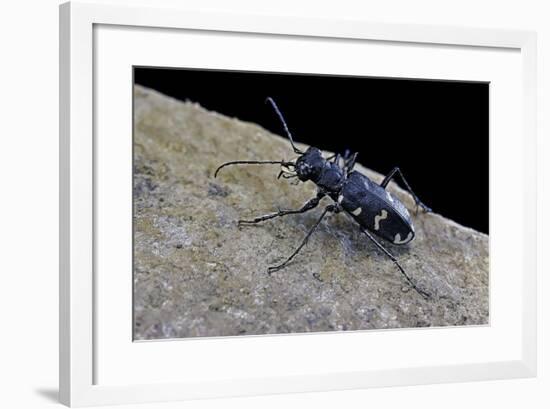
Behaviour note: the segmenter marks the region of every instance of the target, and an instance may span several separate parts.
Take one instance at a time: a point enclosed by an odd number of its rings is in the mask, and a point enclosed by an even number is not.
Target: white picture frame
[[[526,31],[342,21],[291,17],[235,14],[145,7],[114,6],[73,2],[60,5],[60,390],[60,401],[70,406],[131,403],[276,393],[314,391],[536,376],[536,137],[535,133],[536,69],[536,34]],[[338,39],[421,46],[454,47],[485,52],[492,50],[512,50],[518,54],[521,73],[517,86],[521,93],[520,109],[521,129],[516,141],[523,151],[520,194],[522,217],[520,241],[515,243],[520,270],[513,273],[517,275],[517,324],[513,329],[516,342],[496,358],[463,360],[454,364],[400,365],[384,369],[352,366],[329,369],[325,373],[288,375],[246,372],[235,378],[202,378],[196,381],[145,381],[139,377],[125,379],[123,370],[113,382],[103,382],[108,376],[98,376],[98,361],[105,348],[97,346],[109,344],[109,334],[97,332],[102,320],[97,308],[103,287],[95,280],[97,236],[94,229],[97,183],[94,170],[98,165],[98,152],[94,140],[98,125],[94,116],[99,108],[96,92],[98,39],[97,28],[102,26],[136,28],[147,30],[183,30],[204,33],[237,33],[241,35],[286,36],[306,39]],[[259,337],[242,341],[250,344],[273,340],[283,349],[291,342],[319,342],[314,334],[285,337]],[[154,343],[156,350],[191,348],[196,344],[177,342]],[[200,352],[214,351],[227,340],[219,339],[200,343]],[[455,329],[441,329],[451,337],[459,336]],[[409,336],[419,338],[414,342],[424,342],[421,330]],[[339,334],[339,340],[353,338],[355,334]],[[124,351],[113,349],[110,353],[123,355]],[[498,118],[491,118],[491,125],[497,125]],[[115,329],[118,322],[112,321],[110,326]]]

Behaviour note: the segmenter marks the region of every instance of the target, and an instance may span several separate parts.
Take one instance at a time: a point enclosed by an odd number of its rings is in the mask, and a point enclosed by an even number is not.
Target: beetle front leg
[[[320,201],[326,194],[319,192],[316,197],[311,199],[303,205],[300,209],[294,210],[280,210],[277,212],[257,217],[251,220],[239,220],[238,223],[239,225],[244,224],[256,224],[261,222],[267,220],[291,214],[299,214],[304,213],[317,207]]]
[[[380,184],[381,187],[385,189],[393,177],[397,174],[399,175],[408,192],[410,193],[414,200],[417,207],[421,207],[423,211],[427,213],[432,211],[432,209],[425,205],[415,194],[403,175],[399,167],[394,167],[392,170],[384,179]]]

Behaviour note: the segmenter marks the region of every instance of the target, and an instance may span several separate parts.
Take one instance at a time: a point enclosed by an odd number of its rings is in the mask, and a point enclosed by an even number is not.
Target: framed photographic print
[[[60,386],[62,402],[71,406],[401,385],[532,376],[536,373],[535,224],[535,34],[530,32],[293,18],[69,3],[60,6],[61,159]]]

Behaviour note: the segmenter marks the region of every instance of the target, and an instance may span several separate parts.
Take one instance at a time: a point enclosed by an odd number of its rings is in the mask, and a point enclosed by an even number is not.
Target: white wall
[[[0,408],[39,408],[57,405],[54,399],[57,387],[57,296],[57,236],[58,86],[57,1],[51,0],[4,1],[0,6],[0,310]],[[529,407],[536,408],[550,407],[550,366],[546,347],[550,327],[547,314],[550,303],[541,296],[549,294],[549,281],[542,273],[549,269],[548,258],[543,253],[550,243],[540,232],[550,230],[549,217],[539,212],[539,251],[540,277],[539,281],[540,369],[537,379],[321,393],[155,405],[140,405],[135,408],[171,407],[202,408],[244,408],[293,406],[340,407],[391,407],[456,408],[489,406],[503,408]],[[315,16],[387,21],[530,29],[539,32],[539,138],[549,134],[549,83],[546,75],[550,50],[550,13],[543,0],[504,1],[488,0],[339,1],[274,0],[263,2],[248,0],[236,1],[184,1],[187,6],[199,3],[202,7],[282,14],[299,14],[303,12]],[[540,207],[550,209],[549,190],[547,186],[539,195],[544,201]],[[540,145],[540,158],[549,158],[548,143]],[[540,166],[539,188],[542,188],[542,174],[549,175],[549,165]],[[117,1],[112,3],[148,4],[153,1]],[[156,0],[155,4],[172,5],[184,2]]]

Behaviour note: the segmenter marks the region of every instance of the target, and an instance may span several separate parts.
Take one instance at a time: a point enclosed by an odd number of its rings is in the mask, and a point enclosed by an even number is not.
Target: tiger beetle
[[[428,293],[417,286],[392,254],[375,238],[373,234],[395,245],[404,245],[412,241],[415,236],[415,232],[409,213],[403,203],[385,189],[393,178],[398,175],[416,203],[416,209],[420,208],[425,212],[431,212],[431,209],[421,202],[412,190],[398,167],[396,167],[378,184],[359,172],[353,170],[357,157],[357,153],[351,154],[347,151],[344,155],[336,154],[324,159],[320,149],[311,146],[304,152],[296,147],[291,133],[282,114],[273,99],[269,97],[266,102],[270,103],[280,120],[294,152],[300,156],[294,161],[233,161],[224,163],[215,170],[214,178],[223,167],[235,165],[276,164],[282,165],[278,176],[288,179],[295,178],[302,182],[311,181],[317,185],[317,195],[305,203],[299,210],[282,210],[257,217],[251,220],[239,220],[238,225],[255,224],[271,219],[292,214],[301,214],[316,208],[323,197],[328,196],[334,202],[326,206],[319,217],[295,251],[283,263],[267,268],[270,274],[287,266],[306,244],[327,213],[338,213],[342,210],[358,224],[360,231],[368,237],[397,267],[406,279],[410,286],[426,299],[430,297]]]

